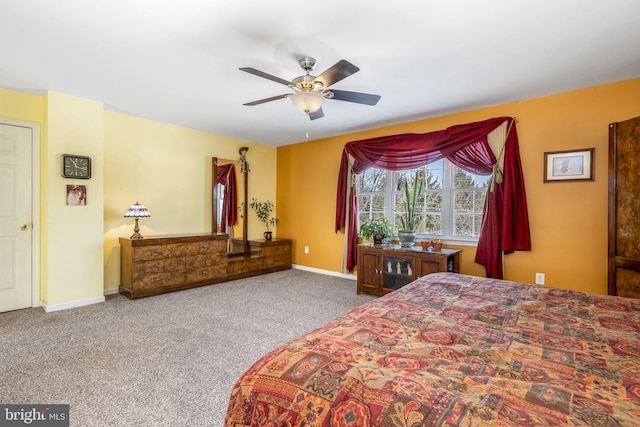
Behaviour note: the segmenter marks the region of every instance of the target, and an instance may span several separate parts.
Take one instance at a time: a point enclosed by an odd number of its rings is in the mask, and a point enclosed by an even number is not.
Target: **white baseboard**
[[[315,268],[292,264],[292,268],[316,273],[328,275],[347,279],[352,280],[357,280],[357,276],[354,274],[347,274],[338,272]]]
[[[85,306],[105,302],[104,296],[101,297],[91,298],[83,300],[75,301],[52,305],[48,305],[41,301],[41,305],[47,313]]]
[[[104,294],[105,296],[110,295],[118,294],[119,292],[119,288],[109,288],[104,290]]]

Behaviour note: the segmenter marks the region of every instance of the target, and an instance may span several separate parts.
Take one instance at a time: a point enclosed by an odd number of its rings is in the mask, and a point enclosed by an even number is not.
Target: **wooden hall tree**
[[[608,290],[608,294],[627,297],[640,298],[640,116],[632,119],[609,125],[609,193]]]

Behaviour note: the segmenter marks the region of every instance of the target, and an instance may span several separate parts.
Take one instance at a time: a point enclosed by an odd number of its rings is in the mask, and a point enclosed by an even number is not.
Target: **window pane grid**
[[[453,201],[453,224],[452,235],[457,237],[476,238],[479,236],[487,188],[491,177],[487,176],[476,175],[454,166],[455,170],[453,184],[455,189],[452,191]]]
[[[480,230],[487,188],[490,181],[490,177],[471,174],[442,159],[426,166],[412,170],[398,171],[389,171],[371,168],[357,176],[357,197],[360,223],[370,219],[386,217],[391,220],[396,231],[400,228],[399,217],[405,213],[404,181],[408,180],[412,181],[417,170],[418,178],[424,182],[424,191],[419,195],[416,205],[416,222],[417,238],[448,238],[477,239]]]

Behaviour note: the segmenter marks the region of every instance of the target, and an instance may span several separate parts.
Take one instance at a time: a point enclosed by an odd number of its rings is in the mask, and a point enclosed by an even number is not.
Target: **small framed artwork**
[[[85,206],[86,202],[87,194],[86,185],[67,185],[66,200],[66,204],[72,206]]]
[[[594,148],[585,149],[549,152],[544,152],[544,182],[575,181],[593,181],[594,161]]]

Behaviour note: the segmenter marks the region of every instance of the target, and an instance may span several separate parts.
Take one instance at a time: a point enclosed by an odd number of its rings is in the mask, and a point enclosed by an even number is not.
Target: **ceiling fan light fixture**
[[[291,89],[294,93],[283,94],[242,104],[248,106],[253,106],[289,97],[297,110],[305,113],[311,121],[325,116],[322,107],[325,99],[331,99],[374,106],[381,96],[364,93],[330,89],[332,85],[359,71],[358,67],[343,59],[338,62],[317,76],[309,74],[315,66],[315,59],[308,57],[299,59],[299,64],[306,73],[289,81],[250,67],[241,67],[240,70],[272,81],[286,86]]]
[[[322,94],[318,93],[310,92],[297,92],[290,95],[289,97],[296,108],[300,111],[308,114],[314,112],[318,110],[322,107],[325,98]]]

